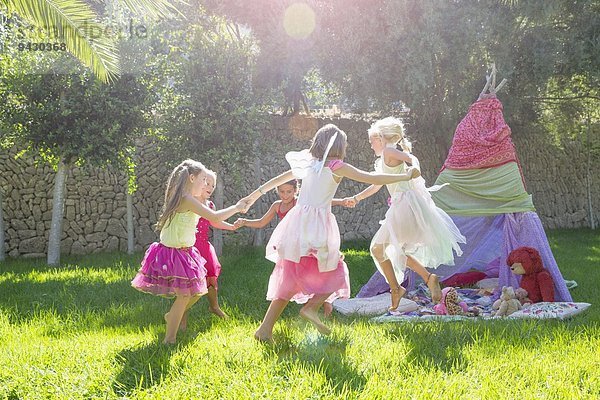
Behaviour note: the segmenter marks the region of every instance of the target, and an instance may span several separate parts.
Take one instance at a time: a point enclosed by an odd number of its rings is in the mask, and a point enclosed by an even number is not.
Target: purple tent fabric
[[[439,275],[443,281],[455,274],[475,270],[483,271],[490,277],[499,277],[499,288],[506,286],[518,287],[520,278],[512,273],[506,263],[509,252],[518,247],[527,246],[536,248],[540,253],[545,268],[549,271],[553,278],[555,286],[555,301],[573,301],[550,249],[546,235],[538,216],[535,212],[520,212],[514,213],[480,217],[450,216],[467,239],[467,244],[463,246],[463,256],[455,258],[455,265],[444,265],[432,271]],[[389,286],[382,275],[377,270],[369,281],[362,287],[356,297],[369,297],[389,291]],[[414,288],[417,275],[408,269],[407,277],[403,285],[410,290]]]

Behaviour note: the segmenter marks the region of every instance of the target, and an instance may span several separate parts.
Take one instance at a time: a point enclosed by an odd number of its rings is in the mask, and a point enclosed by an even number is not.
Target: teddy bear
[[[476,308],[470,309],[465,302],[461,300],[458,293],[454,287],[445,287],[442,291],[442,296],[440,302],[433,307],[434,311],[439,315],[461,315],[474,316],[479,314],[479,309]]]
[[[442,296],[440,302],[433,307],[436,314],[443,315],[462,315],[468,311],[466,303],[461,301],[457,291],[454,287],[445,287],[442,291]]]
[[[516,298],[515,292],[513,288],[509,286],[504,286],[502,289],[502,293],[499,299],[494,302],[491,309],[496,310],[491,315],[498,316],[507,316],[521,309],[522,307],[520,301]]]
[[[527,305],[532,303],[528,296],[528,294],[526,290],[520,287],[515,290],[515,295],[517,299],[518,299],[522,306]]]
[[[529,247],[520,247],[511,251],[507,259],[507,264],[515,275],[522,275],[520,287],[526,290],[531,303],[543,302],[553,302],[555,298],[554,295],[554,283],[551,274],[543,266],[540,254],[536,249]]]

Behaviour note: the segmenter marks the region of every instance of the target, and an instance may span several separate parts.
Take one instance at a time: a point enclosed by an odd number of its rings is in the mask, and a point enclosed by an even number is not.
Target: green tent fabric
[[[535,211],[531,195],[526,192],[517,163],[511,162],[500,166],[488,168],[459,170],[447,169],[443,170],[434,184],[439,185],[446,183],[450,184],[437,191],[432,192],[432,196],[436,205],[451,215],[478,216],[486,216],[518,212]]]

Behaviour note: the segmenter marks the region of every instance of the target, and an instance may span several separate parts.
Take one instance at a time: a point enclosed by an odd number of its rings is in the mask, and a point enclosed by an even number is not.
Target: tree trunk
[[[216,183],[214,201],[216,209],[219,210],[223,208],[223,199],[224,195],[223,188],[223,180],[221,177],[221,168],[215,168],[217,175],[217,181]],[[218,256],[222,255],[223,243],[223,234],[222,230],[218,229],[214,229],[213,232],[212,243]]]
[[[264,242],[264,228],[253,229],[253,233],[252,246],[262,246]],[[261,161],[259,157],[256,157],[254,163],[254,175],[256,183],[255,187],[259,187],[262,182],[261,165]],[[262,197],[257,200],[255,204],[255,208],[257,212],[258,217],[264,215],[264,211],[263,207],[264,203]],[[259,154],[259,152],[255,152],[255,154]]]
[[[594,210],[593,209],[592,192],[591,163],[591,132],[589,118],[587,124],[587,158],[586,185],[588,201],[589,216],[590,220],[590,226],[592,230],[596,229],[595,222]]]
[[[133,211],[132,196],[128,188],[126,198],[126,205],[127,211],[126,215],[127,219],[127,236],[128,244],[127,249],[128,247],[127,254],[133,254],[135,245],[134,238],[134,232]]]
[[[55,183],[53,193],[53,203],[51,224],[48,244],[47,263],[51,266],[58,266],[60,262],[60,248],[62,232],[65,197],[65,187],[68,168],[61,159],[58,165],[58,169],[55,178]]]
[[[0,189],[0,261],[4,261],[5,259],[5,231],[3,213],[3,201],[2,192]]]

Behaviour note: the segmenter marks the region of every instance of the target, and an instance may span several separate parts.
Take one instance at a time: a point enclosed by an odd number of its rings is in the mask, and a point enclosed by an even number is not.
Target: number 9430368
[[[42,43],[28,42],[26,43],[19,43],[17,47],[19,51],[66,51],[66,43]]]

